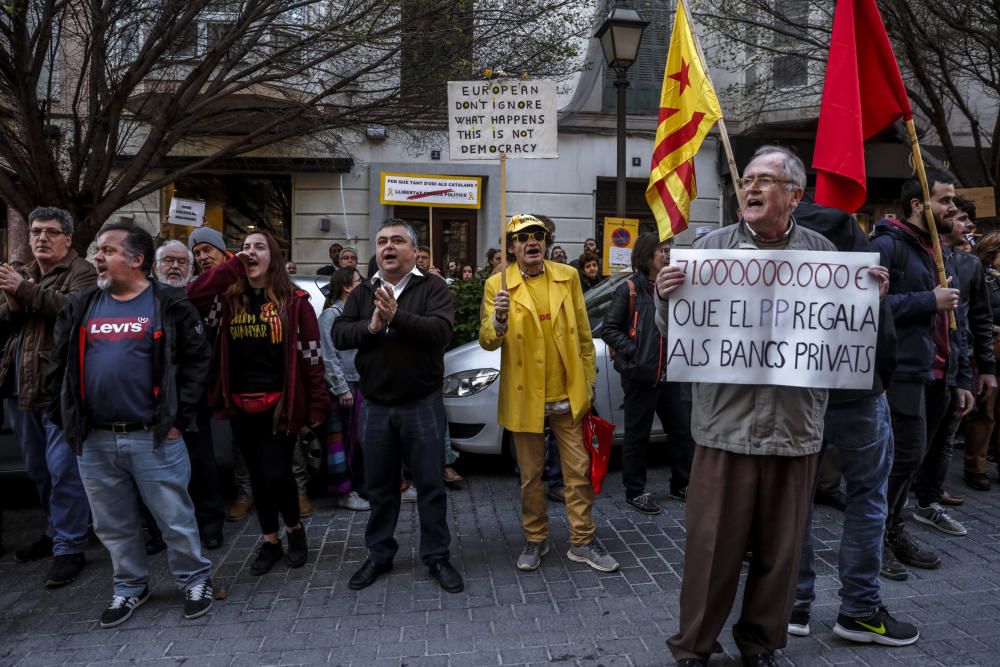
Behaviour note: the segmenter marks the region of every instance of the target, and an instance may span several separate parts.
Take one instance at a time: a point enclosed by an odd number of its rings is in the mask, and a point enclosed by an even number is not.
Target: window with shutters
[[[431,104],[444,101],[447,97],[446,84],[449,79],[459,79],[470,76],[469,72],[452,72],[451,67],[458,63],[471,62],[473,45],[472,0],[404,0],[402,4],[403,30],[401,38],[400,69],[402,99],[421,104]]]
[[[627,90],[627,113],[632,114],[658,114],[660,97],[674,14],[676,8],[674,0],[638,0],[632,4],[643,19],[649,22],[643,35],[637,60],[626,73],[630,85]],[[617,73],[605,65],[605,85],[603,95],[603,111],[612,112],[617,111],[617,90],[614,85]],[[605,16],[611,9],[614,1],[605,1]]]
[[[784,90],[805,86],[808,82],[808,62],[807,58],[794,52],[798,41],[794,36],[783,34],[792,26],[807,26],[809,15],[809,5],[801,0],[775,0],[774,7],[775,19],[774,47],[777,52],[772,58],[771,63],[772,76],[774,88]]]

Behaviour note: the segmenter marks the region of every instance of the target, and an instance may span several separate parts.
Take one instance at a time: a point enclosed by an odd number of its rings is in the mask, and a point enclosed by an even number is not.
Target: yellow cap
[[[528,229],[537,227],[547,231],[544,223],[534,216],[529,214],[519,214],[511,217],[507,227],[507,234],[513,234]]]

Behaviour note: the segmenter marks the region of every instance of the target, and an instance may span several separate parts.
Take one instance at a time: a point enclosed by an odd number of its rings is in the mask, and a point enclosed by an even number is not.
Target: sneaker
[[[135,609],[149,599],[150,594],[147,586],[138,596],[114,596],[109,606],[102,614],[100,620],[100,626],[104,628],[110,628],[119,625],[127,620],[132,614]]]
[[[527,541],[517,561],[517,569],[524,571],[532,571],[537,569],[540,565],[541,559],[549,550],[548,541],[536,542]]]
[[[272,543],[265,540],[262,544],[254,561],[251,565],[250,573],[255,576],[260,576],[269,572],[272,568],[283,556],[283,550],[280,543]]]
[[[51,538],[43,534],[40,538],[28,546],[14,552],[14,560],[19,563],[25,563],[50,557],[52,556],[53,543]]]
[[[567,558],[575,562],[585,563],[596,570],[604,572],[612,572],[618,570],[619,564],[604,548],[595,538],[589,543],[578,547],[572,546],[567,553]]]
[[[913,518],[917,521],[933,527],[947,534],[955,536],[965,536],[967,532],[966,528],[950,517],[938,503],[932,503],[927,507],[918,506],[912,514]]]
[[[213,590],[211,579],[208,579],[189,588],[185,592],[184,615],[185,619],[195,619],[207,613],[212,606],[214,601]]]
[[[416,502],[417,498],[417,494],[416,490],[414,486],[410,485],[401,494],[401,502]]]
[[[904,564],[925,569],[935,569],[941,566],[940,558],[932,551],[921,547],[907,534],[902,525],[887,531],[886,541],[897,559]]]
[[[293,531],[289,530],[286,535],[288,543],[288,548],[286,554],[286,559],[290,567],[295,568],[300,567],[306,563],[308,552],[305,529],[301,522],[298,529]]]
[[[336,503],[336,507],[345,508],[354,511],[370,511],[370,502],[361,498],[357,492],[352,491],[338,496]]]
[[[882,577],[892,580],[899,581],[905,581],[908,577],[909,573],[905,566],[897,560],[891,548],[888,544],[884,544],[882,561],[879,573]]]
[[[46,588],[58,588],[73,582],[77,576],[86,564],[86,559],[82,553],[55,556],[47,576],[46,583]]]
[[[669,498],[676,500],[680,502],[686,502],[687,496],[687,487],[676,489],[671,489],[668,494]]]
[[[234,522],[239,521],[247,516],[254,506],[254,502],[252,498],[247,496],[240,496],[229,508],[226,515],[227,521]]]
[[[632,498],[627,498],[626,501],[628,505],[641,512],[648,515],[659,515],[662,511],[660,506],[653,501],[650,493],[646,492]]]
[[[798,608],[793,608],[787,628],[787,633],[794,636],[803,637],[810,635],[809,620],[810,622],[810,610]]]
[[[842,638],[859,643],[874,643],[896,647],[909,645],[915,643],[919,638],[919,633],[914,625],[896,620],[889,613],[884,606],[880,606],[870,618],[853,618],[840,614],[833,629],[834,634]]]
[[[298,498],[299,510],[300,518],[308,518],[312,516],[313,512],[313,507],[307,494],[303,491],[299,491]]]

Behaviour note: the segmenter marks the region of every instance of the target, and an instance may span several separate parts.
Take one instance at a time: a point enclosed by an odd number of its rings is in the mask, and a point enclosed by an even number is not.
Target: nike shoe
[[[873,643],[896,647],[905,646],[915,643],[919,638],[919,633],[914,625],[896,620],[892,617],[884,606],[880,606],[870,618],[852,618],[842,614],[838,615],[837,622],[833,629],[834,634],[845,639],[859,643]]]
[[[787,630],[788,634],[795,636],[804,637],[810,635],[810,610],[802,608],[793,608],[788,625]]]

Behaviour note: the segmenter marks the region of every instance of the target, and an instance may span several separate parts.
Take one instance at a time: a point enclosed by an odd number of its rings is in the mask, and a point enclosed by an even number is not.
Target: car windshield
[[[606,312],[610,307],[616,288],[633,273],[629,272],[622,272],[610,276],[605,280],[587,292],[584,296],[588,317],[592,330],[596,330],[601,323]]]

